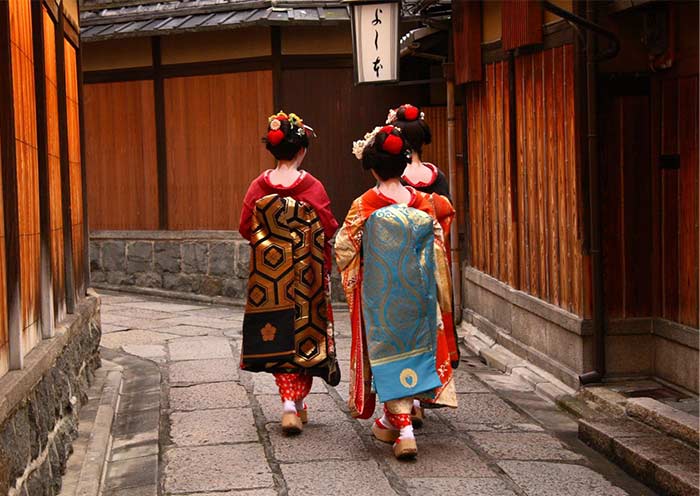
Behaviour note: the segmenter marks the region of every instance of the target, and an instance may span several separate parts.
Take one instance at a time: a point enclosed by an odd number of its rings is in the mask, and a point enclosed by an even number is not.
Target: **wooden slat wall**
[[[646,317],[653,315],[651,273],[657,267],[652,258],[653,233],[652,228],[652,170],[650,160],[650,130],[649,99],[647,95],[614,96],[601,101],[599,120],[603,139],[601,145],[601,209],[604,214],[602,230],[606,315],[611,319]]]
[[[454,21],[453,44],[455,64],[455,83],[460,84],[482,80],[482,59],[481,55],[482,27],[482,2],[463,0],[454,0],[452,4]]]
[[[510,95],[508,81],[508,66],[506,61],[485,65],[483,83],[470,86],[467,91],[468,161],[472,263],[474,267],[512,286],[517,288],[517,255],[515,251],[515,225],[513,217],[511,198],[513,182],[510,171]]]
[[[543,18],[543,11],[541,2],[529,0],[503,0],[501,9],[502,29],[502,43],[503,49],[508,50],[534,44],[541,43],[543,32],[542,28]]]
[[[517,57],[515,63],[515,95],[517,122],[516,151],[517,177],[511,177],[510,97],[508,67],[506,61],[485,65],[484,82],[467,88],[468,149],[472,266],[514,287],[578,315],[587,316],[588,308],[583,271],[584,263],[580,224],[580,201],[574,98],[574,50],[568,45],[541,52]]]
[[[60,322],[65,315],[66,305],[64,263],[63,226],[62,213],[60,159],[60,153],[57,78],[55,37],[55,27],[54,22],[44,6],[43,18],[44,36],[44,51],[46,102],[49,184],[51,265],[52,269],[54,308],[54,317],[56,322]]]
[[[272,71],[254,71],[240,73],[167,79],[165,83],[165,115],[167,142],[168,184],[168,217],[170,229],[237,229],[243,197],[250,182],[262,170],[273,165],[272,157],[260,142],[267,124],[267,117],[272,111]]]
[[[661,313],[664,318],[694,327],[698,327],[698,186],[698,75],[688,77],[668,79],[661,82],[661,154],[680,154],[681,166],[679,170],[660,170],[661,180],[661,233]]]
[[[9,3],[10,19],[10,34],[12,55],[13,101],[15,120],[16,163],[18,182],[19,216],[21,293],[22,343],[24,354],[28,353],[41,339],[39,318],[40,314],[40,233],[38,183],[38,156],[36,124],[33,49],[32,38],[31,7],[30,0],[16,0]]]
[[[158,193],[153,83],[148,80],[84,85],[84,102],[88,191],[89,221],[91,230],[141,230],[158,229]]]
[[[589,293],[584,289],[583,256],[580,223],[580,195],[575,102],[574,93],[574,49],[570,44],[560,47],[516,58],[516,102],[519,119],[517,142],[518,186],[520,289],[578,315],[587,316],[587,304],[583,297]]]
[[[78,80],[76,50],[68,40],[64,40],[66,91],[68,139],[68,158],[70,166],[70,186],[71,196],[70,200],[71,212],[71,227],[73,251],[73,269],[75,285],[78,295],[84,294],[84,254],[83,247],[85,241],[83,231],[82,173],[82,167],[80,153],[80,129],[78,99]]]
[[[351,153],[352,141],[360,138],[368,131],[385,122],[389,108],[395,108],[406,102],[421,103],[421,90],[417,87],[402,87],[399,92],[395,87],[365,86],[353,86],[352,68],[327,68],[323,69],[286,69],[282,72],[280,101],[284,111],[297,113],[317,131],[318,139],[313,139],[303,166],[323,183],[330,197],[332,210],[339,222],[343,220],[353,200],[374,184],[370,173],[363,170],[360,163]]]

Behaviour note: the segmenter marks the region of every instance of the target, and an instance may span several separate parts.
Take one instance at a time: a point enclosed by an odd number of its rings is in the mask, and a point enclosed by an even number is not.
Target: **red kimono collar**
[[[438,168],[434,164],[426,162],[422,162],[422,165],[430,169],[432,173],[432,177],[428,182],[424,182],[420,181],[415,183],[410,180],[406,175],[402,175],[402,180],[409,185],[417,188],[430,186],[435,182],[438,176]]]

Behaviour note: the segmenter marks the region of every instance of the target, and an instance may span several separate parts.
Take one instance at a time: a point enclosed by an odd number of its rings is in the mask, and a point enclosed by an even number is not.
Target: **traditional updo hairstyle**
[[[381,128],[374,137],[373,143],[367,145],[362,154],[362,165],[365,170],[374,170],[379,177],[383,180],[400,177],[403,173],[406,166],[410,160],[410,150],[407,142],[404,138],[400,129],[392,125],[388,125]]]
[[[422,151],[423,144],[430,144],[432,140],[432,136],[430,128],[424,119],[423,114],[418,107],[406,103],[395,110],[395,120],[393,124],[401,129],[403,135],[410,145],[411,149],[421,155]]]
[[[303,124],[303,120],[294,113],[287,114],[281,111],[269,117],[268,122],[268,129],[266,134],[262,139],[266,145],[266,149],[278,160],[290,160],[294,158],[301,148],[308,148],[309,142],[306,128]]]

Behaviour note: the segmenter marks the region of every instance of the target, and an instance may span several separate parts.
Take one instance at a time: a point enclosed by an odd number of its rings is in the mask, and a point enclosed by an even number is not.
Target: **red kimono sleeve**
[[[241,213],[239,224],[239,232],[243,238],[250,241],[251,235],[253,208],[254,210],[255,202],[263,195],[256,179],[249,187],[244,198]]]

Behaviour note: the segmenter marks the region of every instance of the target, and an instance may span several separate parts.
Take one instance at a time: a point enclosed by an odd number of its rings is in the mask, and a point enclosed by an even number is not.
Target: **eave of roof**
[[[342,0],[141,0],[82,0],[81,5],[81,38],[84,43],[116,38],[158,36],[178,33],[223,30],[258,25],[331,25],[350,21],[347,7]],[[404,0],[404,4],[417,4],[422,0]]]

